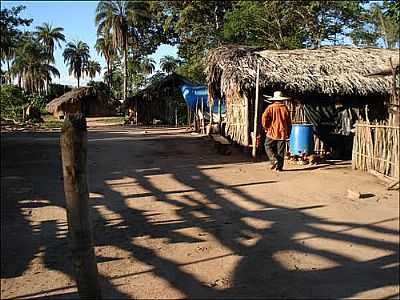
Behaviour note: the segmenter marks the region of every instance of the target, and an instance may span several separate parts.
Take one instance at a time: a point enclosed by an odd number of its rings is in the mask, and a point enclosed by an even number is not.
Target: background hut
[[[110,98],[101,92],[92,87],[81,87],[72,90],[46,104],[46,109],[57,118],[63,118],[66,114],[73,113],[81,113],[88,117],[92,117],[111,116],[116,114],[116,108],[118,104],[116,102],[112,102]]]
[[[192,84],[183,77],[173,73],[174,74],[166,75],[162,74],[152,78],[150,84],[133,96],[128,98],[125,104],[130,112],[130,119],[136,123],[149,125],[158,120],[161,124],[169,125],[182,124],[186,122],[188,109],[180,88],[183,84]]]
[[[328,148],[333,151],[340,146],[352,142],[351,132],[352,126],[357,119],[364,118],[381,120],[387,118],[387,109],[384,104],[389,101],[392,83],[391,78],[379,77],[365,77],[377,69],[385,69],[388,60],[399,55],[397,50],[372,48],[336,47],[324,47],[316,49],[272,50],[235,46],[222,46],[211,51],[207,59],[207,65],[206,72],[210,99],[223,99],[226,103],[226,126],[225,134],[240,145],[246,146],[250,145],[255,106],[256,65],[260,64],[260,97],[258,112],[260,116],[264,109],[261,95],[272,95],[275,90],[279,90],[292,99],[288,103],[294,123],[309,122],[313,124],[315,134],[319,139],[316,148],[321,146],[320,141]],[[351,155],[351,146],[345,152]]]

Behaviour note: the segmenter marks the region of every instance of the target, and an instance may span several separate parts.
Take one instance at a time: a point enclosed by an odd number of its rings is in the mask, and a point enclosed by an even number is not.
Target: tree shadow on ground
[[[127,298],[133,295],[124,293],[114,281],[150,272],[164,280],[188,298],[344,298],[375,289],[398,284],[399,274],[397,269],[399,250],[398,243],[351,234],[350,230],[359,228],[389,236],[398,236],[398,231],[385,228],[378,223],[370,224],[331,221],[317,217],[311,212],[324,206],[316,202],[304,207],[292,208],[274,204],[267,198],[258,198],[245,191],[246,186],[274,186],[275,181],[244,182],[229,185],[207,175],[207,170],[221,168],[226,164],[245,164],[245,158],[239,155],[221,156],[215,153],[211,145],[196,137],[181,137],[165,136],[160,140],[156,135],[142,139],[124,140],[127,134],[117,134],[122,139],[113,139],[106,133],[101,133],[99,140],[89,145],[90,190],[101,195],[91,200],[94,238],[96,247],[111,246],[128,252],[135,259],[152,268],[148,271],[130,273],[125,271],[120,275],[100,278],[105,298]],[[232,255],[239,256],[240,260],[233,273],[232,280],[221,287],[216,283],[204,282],[184,268],[192,263],[178,263],[162,255],[156,250],[135,242],[138,237],[150,239],[164,238],[167,245],[196,244],[213,239],[231,252],[220,257]],[[43,262],[47,269],[57,270],[73,278],[65,230],[66,224],[58,221],[44,221],[34,227],[30,225],[26,217],[15,212],[26,232],[36,232],[28,243],[30,248],[19,267],[2,278],[19,277],[34,256],[43,248]],[[64,207],[59,159],[58,145],[46,141],[47,147],[31,150],[39,152],[46,148],[50,163],[45,170],[34,168],[25,170],[24,175],[34,184],[37,192],[50,201],[49,205]],[[313,247],[308,241],[314,239],[325,239],[387,251],[388,255],[372,259],[359,260],[335,249]],[[158,213],[138,209],[128,203],[142,198],[146,198],[173,206],[178,217],[174,220],[156,221],[151,220]],[[331,266],[323,268],[313,267],[292,259],[292,253],[301,254],[305,261],[310,257],[317,257],[322,260],[329,261]],[[65,292],[56,289],[29,294],[24,297],[43,297],[46,292],[56,294],[45,298],[58,299],[78,297],[75,291]],[[176,190],[157,187],[150,178],[165,175],[184,187]],[[132,195],[121,192],[112,182],[122,181],[129,185],[134,184],[146,191]],[[182,230],[196,227],[203,235],[195,237],[184,234]],[[111,261],[119,258],[97,255],[98,263]],[[262,227],[250,225],[248,218],[269,225]],[[48,183],[49,175],[55,188],[48,192],[43,185]],[[286,264],[277,257],[283,252],[291,264]],[[254,207],[248,210],[238,203],[238,199]],[[104,210],[119,217],[111,219],[104,215]],[[33,203],[17,201],[21,209]],[[334,231],[323,229],[330,226],[344,229]],[[2,250],[2,257],[10,257],[10,252]],[[208,257],[198,261],[218,259]],[[100,144],[100,138],[108,142]],[[132,160],[136,165],[128,165]]]

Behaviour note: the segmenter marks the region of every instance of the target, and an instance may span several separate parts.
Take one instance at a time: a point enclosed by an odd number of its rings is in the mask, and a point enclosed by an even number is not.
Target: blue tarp
[[[200,109],[201,108],[201,104],[203,101],[204,109],[205,111],[209,111],[208,100],[208,90],[206,86],[198,86],[185,84],[180,86],[180,88],[182,92],[183,97],[185,100],[187,104],[192,110],[196,110],[196,103],[198,103],[198,108]],[[212,109],[213,113],[218,113],[218,101],[214,101],[214,104]],[[225,112],[225,105],[224,101],[222,101],[221,106],[221,113],[224,114]]]

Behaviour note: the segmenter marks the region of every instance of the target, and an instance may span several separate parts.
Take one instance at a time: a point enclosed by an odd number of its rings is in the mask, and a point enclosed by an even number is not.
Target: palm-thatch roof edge
[[[51,113],[54,113],[62,104],[67,103],[74,103],[81,100],[86,97],[91,96],[95,96],[96,92],[94,88],[92,87],[80,87],[72,90],[66,93],[59,97],[54,99],[46,105],[46,109]]]
[[[391,91],[391,79],[383,77],[368,77],[367,75],[377,71],[387,69],[389,62],[400,54],[398,49],[362,48],[343,46],[328,46],[316,49],[276,50],[263,50],[256,48],[228,45],[211,50],[206,61],[206,67],[207,81],[210,95],[214,98],[222,97],[234,89],[240,91],[254,89],[257,63],[260,63],[260,87],[265,88],[277,89],[297,94],[352,95],[368,96],[373,95],[389,95]]]

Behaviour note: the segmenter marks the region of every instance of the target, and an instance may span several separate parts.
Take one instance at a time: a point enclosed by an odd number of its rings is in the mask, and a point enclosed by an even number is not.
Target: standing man
[[[272,104],[267,107],[262,116],[262,125],[266,133],[265,148],[267,155],[272,162],[271,169],[276,169],[276,171],[282,171],[284,163],[286,140],[289,140],[291,129],[291,121],[290,114],[286,106],[282,101],[288,99],[287,97],[283,97],[281,91],[275,91],[273,97],[267,96],[268,102],[272,100]]]

